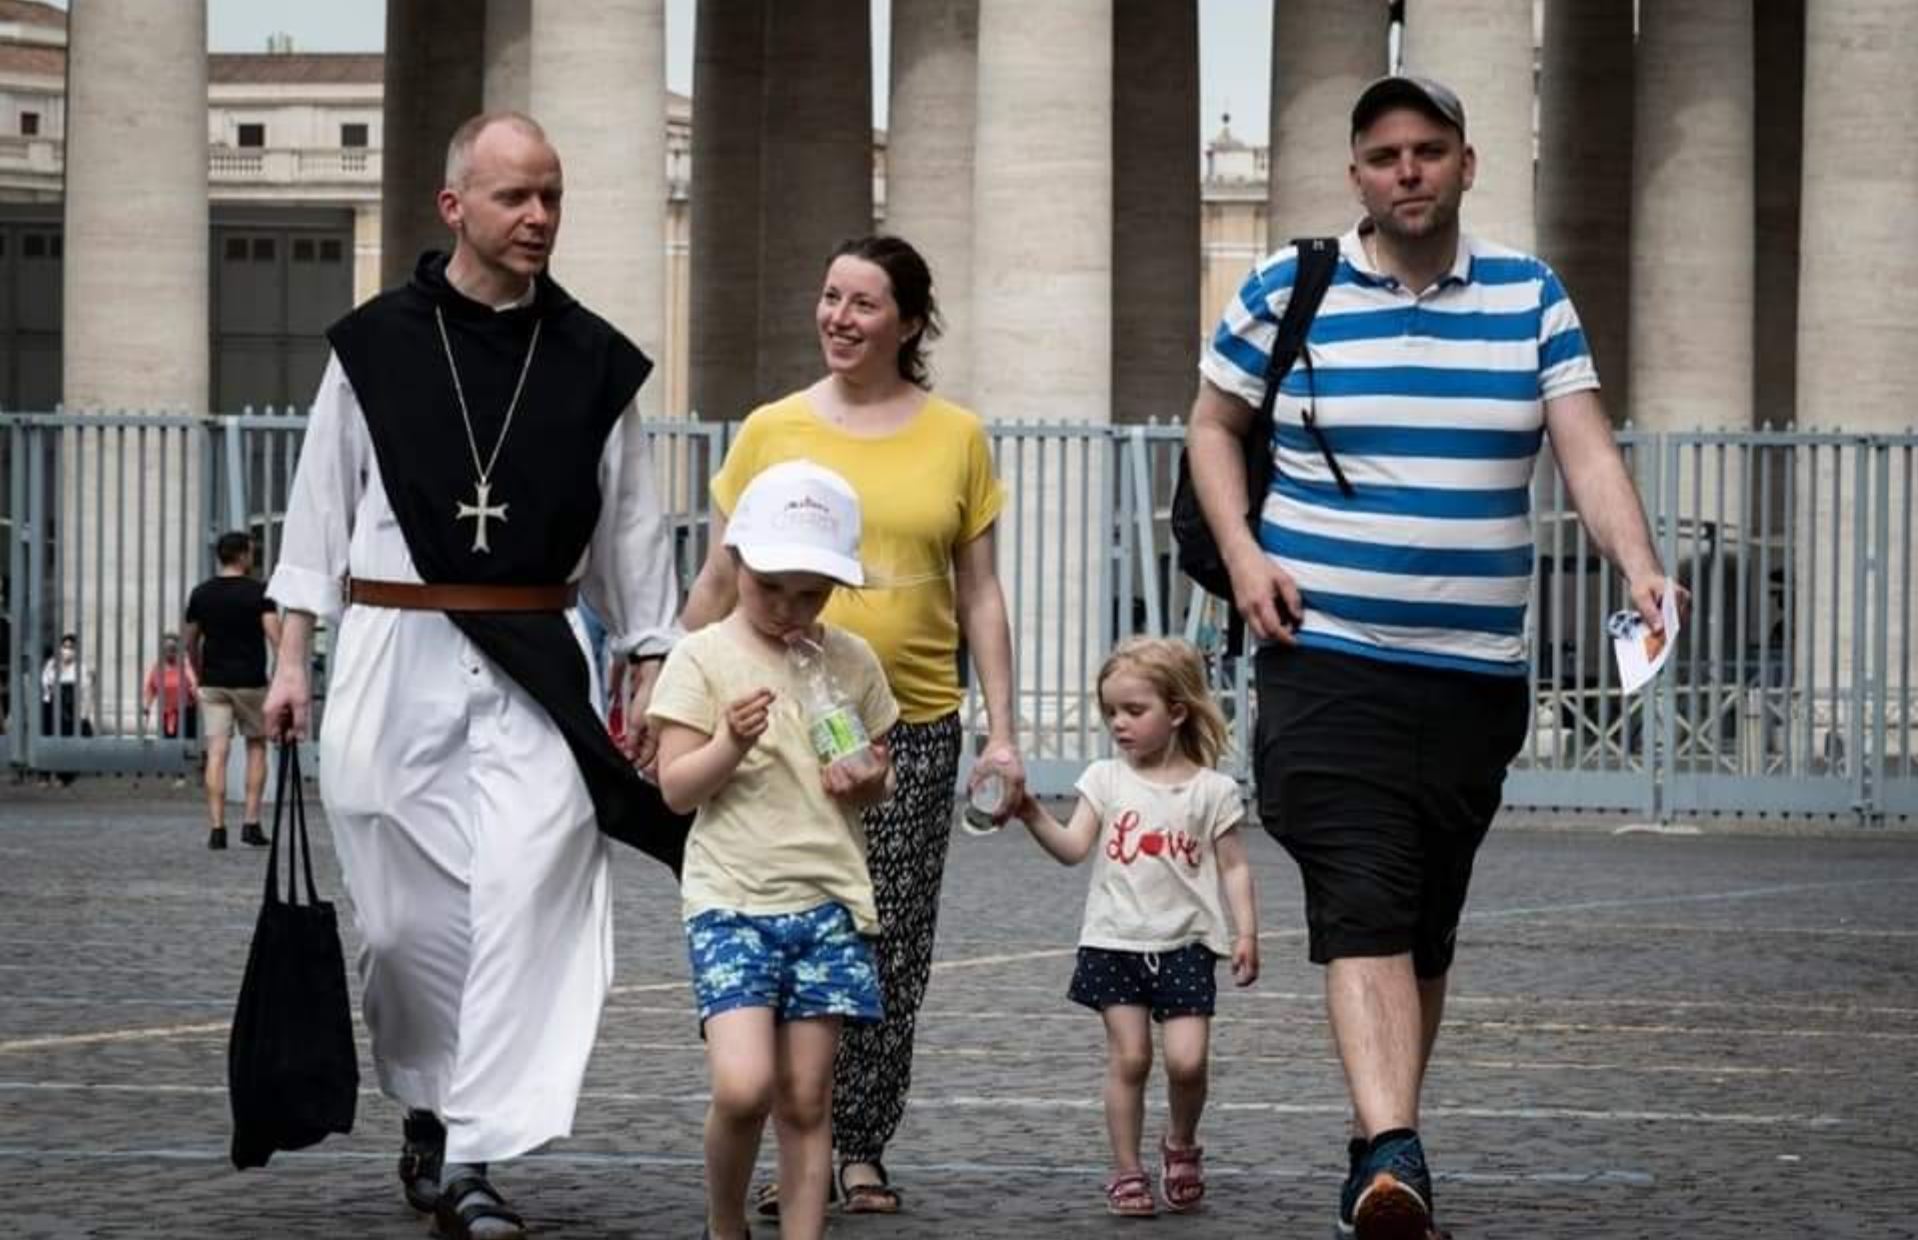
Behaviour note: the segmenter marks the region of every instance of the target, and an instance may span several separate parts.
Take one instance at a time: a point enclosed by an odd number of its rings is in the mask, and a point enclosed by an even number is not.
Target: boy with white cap
[[[771,1113],[778,1135],[783,1236],[821,1235],[829,1170],[832,1069],[842,1021],[878,1021],[883,1005],[869,938],[879,930],[859,810],[885,799],[893,778],[883,738],[899,714],[877,657],[862,638],[817,621],[834,588],[862,586],[859,501],[845,478],[799,459],[758,473],[739,498],[724,536],[738,568],[739,602],[724,620],[692,633],[674,647],[653,691],[648,711],[659,730],[658,783],[671,808],[697,812],[686,850],[682,889],[695,992],[708,1053],[712,1098],[705,1134],[709,1237],[746,1236],[745,1197],[765,1119]],[[821,763],[808,730],[803,689],[788,650],[796,643],[812,654],[863,726],[879,761]]]

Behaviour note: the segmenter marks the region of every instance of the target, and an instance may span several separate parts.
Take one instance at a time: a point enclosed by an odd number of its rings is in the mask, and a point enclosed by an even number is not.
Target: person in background
[[[267,732],[263,708],[267,685],[267,650],[279,642],[280,624],[277,607],[253,572],[255,551],[251,536],[234,530],[221,535],[215,546],[217,573],[196,587],[188,598],[183,633],[189,674],[195,679],[207,740],[203,779],[210,822],[209,849],[226,849],[227,762],[234,733],[242,736],[246,754],[242,843],[263,847],[267,842],[260,822],[267,768]]]

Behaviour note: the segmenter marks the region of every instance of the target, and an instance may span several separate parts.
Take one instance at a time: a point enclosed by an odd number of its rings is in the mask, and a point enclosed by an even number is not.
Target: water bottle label
[[[868,742],[863,724],[849,709],[841,707],[814,718],[810,727],[812,743],[822,761],[828,763],[847,757],[866,747]]]

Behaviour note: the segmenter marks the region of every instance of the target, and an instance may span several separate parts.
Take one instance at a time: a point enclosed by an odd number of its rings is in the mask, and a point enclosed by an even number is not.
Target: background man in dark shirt
[[[225,826],[227,762],[231,739],[236,728],[245,739],[247,758],[242,842],[255,846],[267,843],[259,822],[266,774],[266,730],[262,708],[268,681],[266,655],[268,644],[277,646],[281,630],[276,605],[266,594],[263,584],[251,576],[254,560],[253,540],[244,532],[227,532],[220,537],[215,548],[219,567],[215,576],[196,587],[188,600],[183,635],[188,661],[198,685],[201,719],[206,737],[205,790],[211,825],[208,847],[223,850],[227,845]]]

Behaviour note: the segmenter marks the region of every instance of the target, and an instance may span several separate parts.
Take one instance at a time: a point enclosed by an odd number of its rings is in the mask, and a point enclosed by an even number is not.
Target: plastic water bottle
[[[799,691],[800,703],[813,747],[823,766],[841,765],[854,777],[864,777],[879,765],[862,719],[832,677],[820,644],[801,634],[788,638],[787,654]]]
[[[969,834],[980,835],[990,834],[1002,828],[1004,824],[993,821],[995,817],[1004,807],[1007,795],[1007,786],[1003,775],[990,764],[985,764],[986,773],[969,791],[962,818],[962,826]]]

